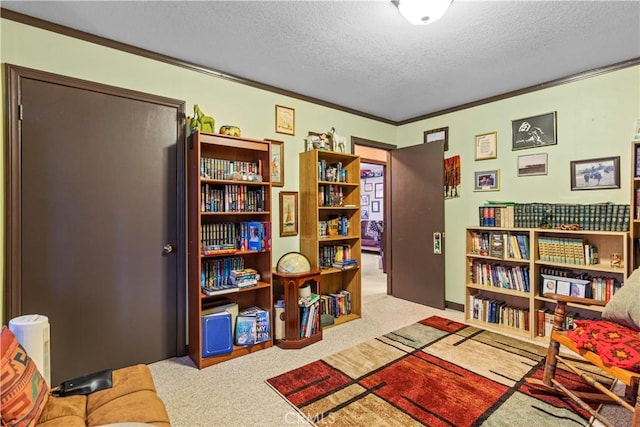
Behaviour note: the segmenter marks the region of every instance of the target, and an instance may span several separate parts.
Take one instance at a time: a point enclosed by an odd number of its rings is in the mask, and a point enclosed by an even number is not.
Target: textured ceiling
[[[234,76],[255,81],[335,104],[394,122],[402,121],[605,66],[640,57],[640,1],[454,1],[443,19],[426,26],[414,26],[405,21],[391,1],[139,1],[117,2],[1,1],[2,8],[14,11],[159,53]]]

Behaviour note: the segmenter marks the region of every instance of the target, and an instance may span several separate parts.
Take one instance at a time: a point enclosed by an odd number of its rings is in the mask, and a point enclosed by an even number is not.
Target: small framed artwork
[[[535,154],[518,156],[518,171],[517,175],[520,176],[547,175],[547,164],[548,158],[547,153],[539,153]]]
[[[361,206],[368,206],[370,203],[370,197],[367,193],[367,195],[361,195]]]
[[[271,181],[272,186],[279,187],[284,187],[284,160],[283,141],[269,140],[271,145],[271,161],[270,165]]]
[[[279,193],[280,223],[280,235],[281,237],[298,235],[298,192],[288,192],[282,191]]]
[[[372,213],[375,213],[380,212],[380,202],[378,201],[373,201],[371,204],[371,209]]]
[[[480,134],[475,136],[475,160],[480,160],[493,159],[497,158],[497,132],[489,132],[491,133]]]
[[[375,183],[375,198],[378,199],[382,199],[384,196],[384,188],[383,183]]]
[[[369,209],[367,208],[362,208],[361,211],[361,219],[369,220]]]
[[[424,132],[424,143],[430,143],[442,141],[444,146],[444,151],[448,151],[449,146],[448,145],[448,127],[438,128],[439,129],[428,130]]]
[[[295,135],[295,110],[292,108],[276,105],[275,108],[275,121],[276,133],[291,135]]]
[[[615,157],[599,158],[586,160],[570,161],[571,186],[571,190],[615,189],[620,187],[620,156]]]
[[[512,150],[517,150],[557,144],[556,127],[556,111],[549,113],[517,120],[512,120]]]
[[[474,191],[498,191],[500,187],[499,186],[499,170],[490,170],[486,171],[474,172]]]
[[[371,192],[369,191],[373,191],[373,184],[371,183],[365,183],[364,186],[364,191]]]

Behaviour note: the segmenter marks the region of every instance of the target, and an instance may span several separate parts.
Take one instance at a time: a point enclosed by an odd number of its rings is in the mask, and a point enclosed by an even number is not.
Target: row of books
[[[341,262],[347,260],[351,260],[351,256],[352,250],[350,246],[337,244],[335,245],[319,245],[319,254],[318,267],[332,267],[334,263]]]
[[[530,327],[529,322],[529,309],[507,305],[506,302],[477,295],[470,295],[469,298],[470,309],[469,314],[471,318],[486,322],[528,331]]]
[[[530,272],[528,266],[512,266],[496,264],[478,260],[474,260],[469,269],[469,274],[470,282],[477,285],[488,286],[515,290],[525,292],[529,292],[530,288]]]
[[[329,163],[323,159],[318,161],[318,178],[320,181],[339,182],[347,182],[347,170],[343,168],[342,162]]]
[[[207,179],[226,180],[236,172],[241,172],[245,174],[256,174],[260,176],[262,175],[261,166],[261,162],[234,161],[222,159],[209,158],[201,157],[200,162],[200,170],[201,178]]]
[[[201,184],[200,201],[200,208],[201,212],[261,212],[265,211],[264,187],[259,187],[233,184],[217,185],[207,183]]]
[[[351,292],[346,290],[342,290],[337,293],[322,294],[320,298],[320,310],[321,314],[328,314],[336,318],[351,313],[352,303]]]
[[[344,202],[344,194],[343,187],[336,185],[320,185],[318,191],[318,205],[321,206],[339,207],[343,206]]]
[[[258,277],[257,271],[253,269],[245,269],[244,257],[231,257],[225,258],[203,260],[201,266],[201,286],[203,293],[209,296],[236,291],[240,289],[257,285]]]
[[[539,260],[544,261],[580,265],[593,265],[599,263],[599,257],[597,247],[589,243],[583,239],[575,238],[562,238],[556,237],[540,236],[538,240]]]
[[[236,320],[235,333],[235,344],[241,346],[248,346],[271,340],[269,311],[263,309],[257,306],[253,306],[244,309],[239,312]]]
[[[232,253],[238,250],[254,250],[261,251],[271,249],[271,224],[267,221],[249,221],[251,222],[227,223],[206,223],[201,225],[201,230],[200,234],[202,251],[203,255],[211,255],[219,253]]]
[[[347,236],[349,233],[350,224],[350,220],[345,216],[340,217],[327,220],[323,220],[318,222],[318,229],[319,237],[342,236]]]
[[[536,318],[537,326],[536,335],[539,337],[551,336],[554,324],[554,311],[546,308],[541,308],[537,310],[537,320]],[[574,329],[575,320],[582,319],[582,317],[578,312],[569,311],[565,313],[564,321],[562,326],[563,330]]]
[[[570,277],[563,277],[546,274],[542,272],[540,282],[541,284],[539,293],[542,297],[545,293],[552,293],[583,298],[593,299],[601,301],[609,301],[611,298],[623,285],[619,280],[613,277],[606,277],[602,276],[594,277],[590,277],[582,274],[580,278]]]
[[[487,227],[520,228],[554,228],[566,224],[578,224],[582,230],[608,231],[629,231],[630,205],[626,204],[601,203],[593,204],[562,204],[540,203],[516,203],[502,206],[498,205],[487,205],[479,207],[479,225]],[[638,218],[640,219],[640,212],[636,212]],[[640,199],[640,194],[635,195]]]
[[[529,236],[525,234],[497,232],[472,232],[470,236],[470,242],[471,246],[469,249],[472,253],[499,258],[524,259],[529,259]]]
[[[299,331],[300,338],[307,338],[317,333],[320,329],[320,319],[321,315],[320,308],[321,307],[320,300],[320,295],[316,294],[312,294],[307,297],[303,297],[299,300],[300,320],[300,326]]]

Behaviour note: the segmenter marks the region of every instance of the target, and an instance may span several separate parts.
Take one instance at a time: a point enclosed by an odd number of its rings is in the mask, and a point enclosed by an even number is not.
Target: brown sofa
[[[148,365],[136,365],[113,371],[112,380],[113,384],[111,388],[95,392],[86,396],[78,396],[58,397],[50,396],[36,425],[42,427],[57,427],[96,426],[117,423],[146,423],[158,426],[170,426],[169,418],[163,402],[157,395],[154,383]]]

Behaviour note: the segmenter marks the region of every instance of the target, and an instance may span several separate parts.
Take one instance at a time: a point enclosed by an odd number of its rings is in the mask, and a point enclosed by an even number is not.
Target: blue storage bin
[[[207,357],[231,353],[233,349],[232,328],[232,315],[228,312],[221,312],[202,316],[202,331],[203,335],[202,344],[202,357]]]

